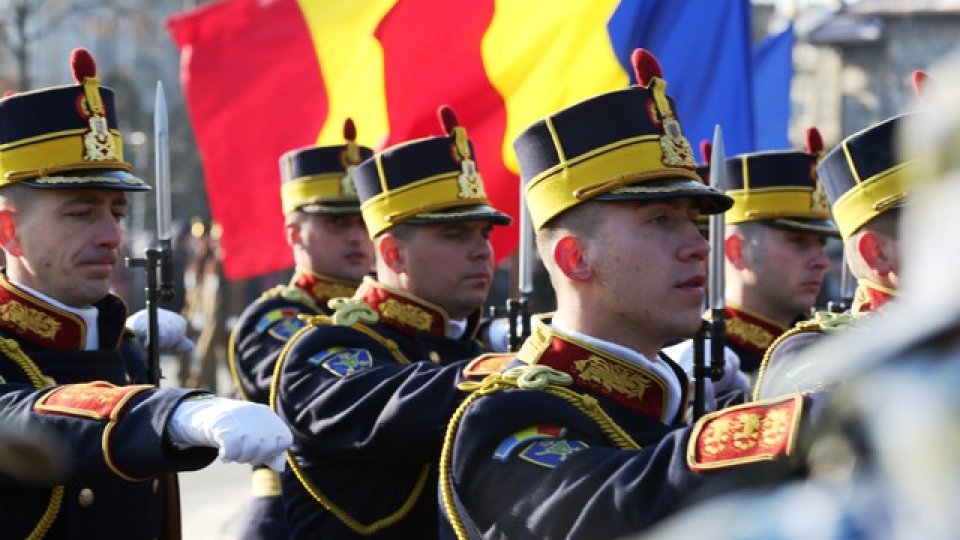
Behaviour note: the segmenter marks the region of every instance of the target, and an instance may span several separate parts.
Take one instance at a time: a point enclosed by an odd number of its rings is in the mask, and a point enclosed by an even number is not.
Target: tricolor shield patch
[[[493,457],[496,461],[507,462],[516,449],[526,443],[539,440],[548,439],[554,439],[562,437],[566,434],[566,429],[558,426],[544,424],[531,426],[515,433],[501,442],[495,451]]]
[[[283,308],[270,311],[262,316],[255,326],[257,332],[267,332],[267,334],[281,341],[288,341],[297,331],[306,326],[306,322],[299,319],[298,316],[300,312],[296,309],[292,308]]]

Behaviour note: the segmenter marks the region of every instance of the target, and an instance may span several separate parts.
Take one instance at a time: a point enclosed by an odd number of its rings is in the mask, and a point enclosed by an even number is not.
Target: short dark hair
[[[901,213],[900,208],[892,208],[871,219],[859,228],[857,232],[864,230],[869,230],[883,234],[895,240],[899,240],[900,217]]]
[[[388,233],[402,241],[410,241],[416,233],[418,226],[410,223],[400,223],[383,231],[380,235]]]
[[[744,244],[756,249],[748,249],[745,252],[750,264],[756,264],[757,260],[763,257],[759,248],[763,231],[770,226],[760,221],[754,221],[735,224],[729,226],[734,232],[743,238]]]
[[[0,191],[0,198],[10,202],[21,213],[26,212],[31,208],[33,203],[36,199],[35,189],[36,189],[21,183],[4,186]]]
[[[586,238],[590,238],[594,235],[599,223],[599,217],[602,211],[602,203],[598,201],[587,201],[564,211],[546,222],[536,236],[537,249],[542,260],[550,260],[550,253],[548,253],[554,239],[564,231],[569,231]]]

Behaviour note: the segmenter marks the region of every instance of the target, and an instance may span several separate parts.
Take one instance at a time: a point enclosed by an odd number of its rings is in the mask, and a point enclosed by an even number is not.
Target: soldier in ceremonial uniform
[[[739,355],[741,371],[755,376],[767,347],[780,335],[801,319],[808,317],[818,295],[830,263],[825,251],[826,237],[839,236],[836,226],[831,220],[829,201],[816,175],[815,166],[823,151],[822,139],[815,127],[807,131],[807,151],[760,152],[735,156],[727,160],[727,194],[734,199],[734,206],[726,213],[725,266],[726,344]]]
[[[726,193],[734,199],[734,205],[725,215],[725,345],[738,355],[740,370],[751,377],[756,375],[766,350],[775,339],[799,321],[808,317],[818,295],[829,263],[825,250],[826,238],[840,235],[831,219],[827,196],[816,176],[815,166],[823,151],[822,139],[815,127],[807,131],[807,151],[769,151],[738,155],[726,160]],[[692,343],[686,342],[664,351],[686,367],[692,363]]]
[[[449,108],[439,111],[446,135],[409,141],[377,153],[353,170],[363,218],[375,246],[377,279],[366,278],[352,299],[338,299],[332,317],[316,317],[292,339],[280,357],[271,392],[271,404],[294,430],[295,444],[282,479],[283,497],[292,538],[352,538],[362,536],[398,538],[429,538],[438,535],[437,464],[444,427],[463,394],[456,388],[464,362],[482,351],[475,337],[481,308],[492,280],[493,258],[489,236],[494,225],[509,224],[510,218],[490,206],[469,139]]]
[[[792,388],[792,384],[810,373],[809,368],[794,364],[791,360],[797,353],[825,335],[846,327],[852,320],[883,307],[895,296],[900,283],[901,260],[899,227],[901,208],[917,178],[916,171],[922,160],[903,160],[896,150],[896,134],[910,115],[901,115],[878,123],[848,137],[826,155],[816,168],[831,203],[834,216],[844,243],[845,256],[852,275],[858,279],[858,285],[849,314],[816,313],[813,319],[799,323],[776,340],[765,354],[754,389],[754,398],[778,394],[772,388]]]
[[[99,87],[95,64],[87,51],[78,48],[71,58],[76,84],[16,94],[0,99],[0,242],[7,264],[0,277],[0,408],[6,429],[40,434],[58,443],[65,470],[51,478],[27,478],[0,473],[0,536],[7,538],[179,538],[178,505],[166,473],[199,469],[217,458],[253,463],[276,462],[292,441],[288,428],[266,407],[217,397],[198,390],[160,389],[149,383],[149,373],[137,338],[145,339],[143,311],[129,319],[133,332],[125,330],[126,304],[108,291],[124,237],[121,224],[127,210],[126,192],[150,189],[123,159],[112,90]],[[158,346],[164,350],[183,343],[186,322],[175,313],[161,312]]]
[[[805,391],[828,387],[816,433],[798,449],[798,456],[807,462],[808,478],[776,489],[725,497],[677,516],[648,538],[824,538],[871,538],[900,539],[956,537],[956,509],[960,501],[957,479],[960,468],[960,400],[956,389],[960,381],[960,291],[955,277],[960,266],[960,251],[953,249],[960,231],[960,221],[952,217],[960,203],[960,109],[955,98],[960,82],[960,57],[955,52],[946,71],[935,70],[936,81],[923,94],[924,111],[899,119],[897,139],[909,146],[896,154],[896,161],[910,168],[910,201],[900,209],[901,267],[899,288],[903,296],[884,305],[881,315],[860,318],[840,332],[818,340],[789,360],[817,376],[795,378],[789,386]]]
[[[829,264],[824,248],[827,236],[838,236],[838,231],[830,219],[830,210],[826,195],[815,174],[815,166],[823,149],[821,137],[814,127],[808,130],[807,151],[778,151],[744,154],[730,158],[726,162],[727,194],[734,198],[734,206],[726,213],[725,262],[726,345],[739,355],[741,371],[753,376],[758,369],[765,351],[774,340],[799,320],[806,317],[814,304]]]
[[[372,150],[356,144],[356,129],[349,118],[344,125],[345,145],[300,148],[289,152],[280,157],[282,203],[286,226],[286,237],[294,253],[295,272],[289,284],[278,286],[266,292],[243,312],[230,337],[228,366],[243,399],[266,404],[277,358],[290,337],[307,323],[299,315],[332,314],[327,302],[334,298],[352,296],[364,275],[370,272],[373,264],[373,249],[362,219],[352,175],[358,163],[372,155]],[[280,477],[268,467],[259,467],[253,474],[253,501],[241,533],[243,539],[284,539],[288,537],[280,491]]]
[[[658,352],[668,340],[689,337],[700,327],[708,248],[696,225],[699,214],[725,211],[734,201],[701,182],[656,58],[641,49],[633,54],[639,85],[593,97],[555,113],[525,129],[514,143],[525,185],[525,199],[537,237],[537,247],[557,294],[557,313],[535,318],[533,332],[516,355],[482,355],[466,369],[471,377],[494,371],[482,380],[460,386],[473,392],[454,413],[442,449],[440,486],[447,533],[462,538],[614,538],[643,528],[675,510],[682,500],[710,477],[717,482],[733,478],[739,466],[751,465],[751,475],[783,465],[796,437],[804,401],[798,394],[769,402],[744,405],[707,415],[692,427],[685,427],[689,383],[682,368]]]

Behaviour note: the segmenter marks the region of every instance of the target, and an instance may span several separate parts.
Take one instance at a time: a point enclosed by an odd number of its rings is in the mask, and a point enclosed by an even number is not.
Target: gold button
[[[88,488],[84,488],[79,491],[78,497],[78,501],[81,507],[87,507],[91,506],[94,502],[95,497],[92,489]]]
[[[428,357],[431,362],[435,364],[439,364],[441,360],[440,354],[436,351],[430,351],[428,355]]]
[[[159,479],[155,477],[152,483],[152,490],[154,494],[158,493],[159,487]]]

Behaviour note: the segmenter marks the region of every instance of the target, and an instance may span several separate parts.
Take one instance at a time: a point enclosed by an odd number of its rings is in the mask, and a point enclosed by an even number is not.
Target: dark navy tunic
[[[283,475],[283,497],[292,538],[355,538],[362,535],[377,538],[432,538],[438,535],[437,464],[446,423],[464,395],[457,387],[465,361],[482,352],[475,339],[476,319],[472,317],[462,338],[448,338],[449,318],[439,307],[367,279],[350,303],[339,307],[333,319],[313,320],[311,327],[293,340],[287,352],[280,357],[271,404],[294,432],[293,465]]]
[[[789,454],[787,436],[795,430],[802,403],[799,395],[770,404],[748,404],[709,414],[691,428],[683,422],[688,400],[686,378],[681,368],[664,357],[680,385],[668,381],[663,374],[556,331],[540,321],[518,354],[503,370],[482,380],[454,415],[442,455],[441,494],[445,538],[615,538],[637,532],[678,509],[709,477],[716,483],[735,480],[742,485],[740,466],[760,457],[756,470]]]
[[[53,480],[32,484],[0,473],[0,536],[13,539],[26,538],[32,532],[49,539],[98,538],[149,539],[161,537],[166,482],[163,473],[196,470],[210,463],[218,453],[212,448],[177,450],[165,440],[164,432],[173,409],[184,399],[204,392],[175,389],[158,390],[148,383],[148,371],[138,345],[124,330],[126,307],[120,299],[111,295],[94,305],[98,310],[99,350],[83,351],[87,329],[82,319],[26,293],[0,277],[0,407],[6,427],[16,426],[48,435],[67,462],[65,472]]]
[[[332,310],[326,306],[331,298],[352,296],[358,284],[344,281],[298,269],[288,285],[275,287],[264,294],[244,310],[231,334],[228,350],[228,363],[235,383],[242,397],[250,401],[267,404],[277,358],[289,339],[307,324],[299,315],[331,314]],[[240,540],[285,540],[288,534],[280,492],[279,475],[267,467],[257,467],[254,472],[253,499],[244,519],[239,536]]]

